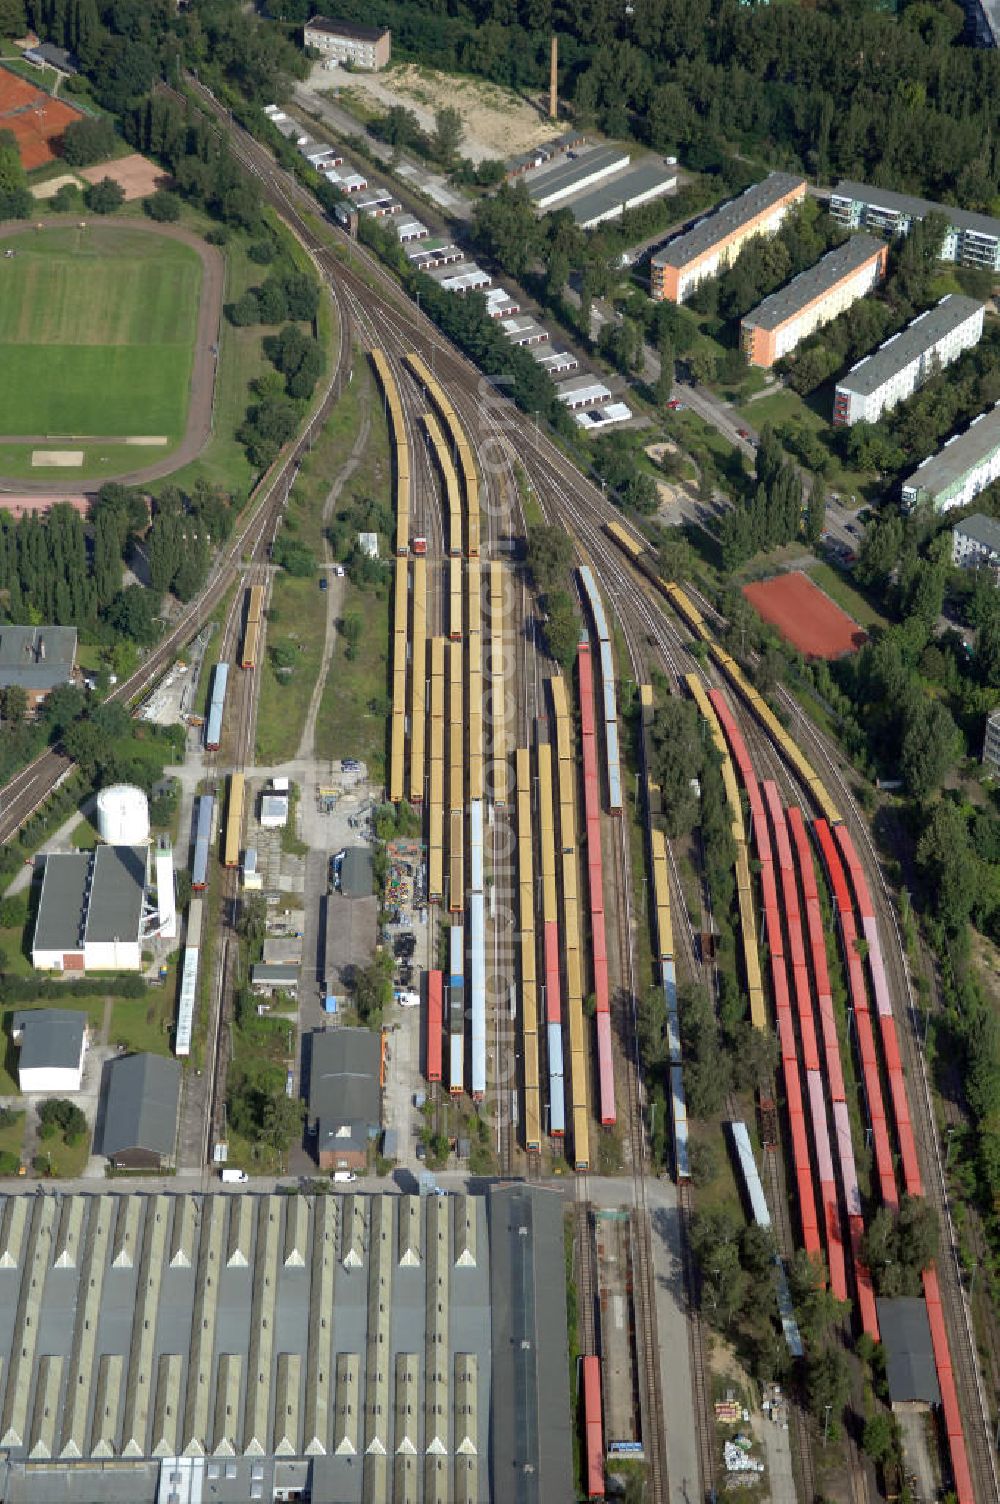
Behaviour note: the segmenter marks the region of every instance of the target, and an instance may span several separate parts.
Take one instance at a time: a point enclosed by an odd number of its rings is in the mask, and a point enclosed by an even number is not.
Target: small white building
[[[88,1042],[88,1016],[82,1012],[58,1009],[39,1009],[17,1011],[12,1018],[12,1040],[19,1048],[18,1073],[20,1090],[24,1093],[75,1093],[81,1089],[84,1058]]]

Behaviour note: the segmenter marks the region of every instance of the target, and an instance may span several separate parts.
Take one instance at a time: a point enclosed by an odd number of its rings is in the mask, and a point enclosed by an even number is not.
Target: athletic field
[[[802,571],[794,571],[743,586],[743,594],[761,617],[772,625],[806,657],[833,659],[858,650],[866,640],[866,635],[854,620],[843,611]]]
[[[202,281],[202,262],[191,247],[160,235],[117,226],[111,234],[103,224],[95,233],[67,226],[0,239],[0,444],[27,438],[73,436],[82,443],[93,437],[156,436],[171,446],[179,442],[187,422],[192,366]]]

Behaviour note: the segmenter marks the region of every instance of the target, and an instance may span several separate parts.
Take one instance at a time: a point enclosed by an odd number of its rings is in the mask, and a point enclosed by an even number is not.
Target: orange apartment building
[[[763,301],[741,321],[741,346],[751,365],[766,369],[787,354],[812,332],[829,322],[870,291],[881,281],[885,273],[888,251],[887,243],[866,234],[858,234],[830,252]]]
[[[773,235],[790,209],[804,200],[806,193],[805,179],[776,171],[704,218],[689,230],[673,239],[651,258],[651,295],[654,300],[682,303],[701,282],[717,274],[731,264],[747,241],[756,236]]]

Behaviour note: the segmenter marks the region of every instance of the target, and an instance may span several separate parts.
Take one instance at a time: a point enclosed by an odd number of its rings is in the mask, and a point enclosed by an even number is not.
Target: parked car
[[[319,578],[319,589],[322,591],[328,591],[328,579],[326,575],[321,575]]]
[[[670,399],[666,405],[668,410],[673,411],[683,410],[685,404],[679,399]]]

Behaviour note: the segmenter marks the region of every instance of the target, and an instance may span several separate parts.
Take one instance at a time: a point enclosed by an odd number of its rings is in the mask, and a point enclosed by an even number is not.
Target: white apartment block
[[[389,63],[391,50],[391,33],[388,28],[367,26],[347,21],[335,20],[316,15],[306,23],[304,29],[304,44],[320,53],[330,64],[349,64],[362,70],[379,71]]]
[[[966,350],[978,343],[983,331],[984,305],[961,295],[953,294],[945,297],[934,308],[927,310],[873,353],[857,363],[837,385],[834,399],[833,420],[836,425],[849,426],[860,421],[875,422],[887,411],[908,398],[937,371],[951,364]]]
[[[937,454],[928,458],[903,483],[901,500],[908,511],[922,501],[929,501],[937,512],[968,505],[988,486],[1000,478],[1000,402],[993,409],[978,416],[965,432],[952,436]]]
[[[965,518],[952,528],[952,561],[957,567],[966,568],[988,567],[1000,572],[1000,521],[977,512]]]
[[[933,212],[944,215],[949,223],[939,254],[941,260],[1000,272],[1000,219],[946,205],[938,204],[911,195],[844,180],[837,184],[831,195],[830,210],[831,216],[850,229],[865,229],[882,233],[888,236],[907,235],[914,224]]]

